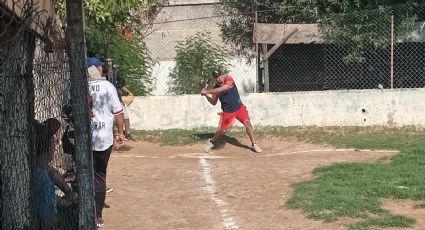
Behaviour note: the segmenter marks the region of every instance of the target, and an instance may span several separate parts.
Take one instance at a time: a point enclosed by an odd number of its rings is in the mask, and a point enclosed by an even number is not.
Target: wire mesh
[[[78,209],[80,205],[77,193],[81,196],[81,191],[77,189],[81,178],[77,177],[77,166],[75,162],[75,152],[65,147],[70,140],[68,131],[72,121],[69,111],[77,109],[71,105],[71,80],[69,60],[66,50],[65,34],[61,24],[54,13],[54,1],[39,1],[25,0],[19,1],[1,0],[0,5],[0,103],[1,113],[0,122],[1,126],[0,155],[0,211],[1,229],[79,229]],[[75,133],[76,137],[82,133]],[[93,183],[88,186],[93,187]]]
[[[191,49],[196,49],[187,43],[197,32],[209,35],[209,40],[204,42],[220,45],[228,54],[225,58],[226,66],[230,74],[235,78],[239,91],[246,93],[270,91],[271,92],[310,91],[352,89],[368,89],[415,88],[424,87],[424,67],[425,19],[423,7],[414,7],[410,4],[396,4],[384,10],[380,8],[342,13],[329,13],[318,25],[317,31],[312,31],[311,24],[297,24],[298,31],[284,43],[266,60],[264,56],[277,42],[266,44],[267,49],[259,44],[260,61],[257,70],[253,47],[248,56],[238,56],[234,45],[240,45],[241,41],[227,42],[220,24],[232,23],[232,19],[240,16],[226,17],[226,15],[218,15],[216,9],[220,3],[203,5],[172,5],[165,7],[153,26],[152,32],[145,37],[145,42],[154,61],[153,76],[154,81],[152,95],[185,94],[172,91],[176,72],[189,69],[202,69],[195,74],[187,76],[188,79],[196,79],[203,71],[207,72],[208,68],[201,68],[199,63],[206,63],[204,56],[197,56],[191,61],[179,62],[179,53],[191,54]],[[242,22],[237,29],[248,36],[252,36],[253,12],[248,12],[240,17]],[[278,9],[258,12],[260,19],[276,18]],[[270,30],[261,35],[265,37],[276,36],[284,37],[288,31]],[[204,49],[198,48],[200,53],[208,54]],[[200,83],[194,82],[193,87],[199,87]],[[186,44],[185,49],[180,49],[182,43]],[[189,17],[187,12],[193,12]]]
[[[298,38],[282,45],[269,59],[262,62],[262,66],[268,66],[268,72],[260,68],[263,85],[259,88],[264,88],[265,75],[268,75],[270,92],[303,91],[337,90],[346,89],[377,89],[406,88],[423,88],[425,75],[424,68],[425,20],[423,8],[413,9],[407,9],[403,6],[399,6],[388,12],[382,12],[378,9],[367,11],[365,15],[359,16],[358,12],[330,15],[331,22],[323,22],[319,26],[317,37],[308,37],[310,42],[304,43],[305,37]],[[298,28],[302,29],[305,25],[299,23]],[[268,45],[268,51],[274,45]],[[322,40],[322,36],[327,38]]]

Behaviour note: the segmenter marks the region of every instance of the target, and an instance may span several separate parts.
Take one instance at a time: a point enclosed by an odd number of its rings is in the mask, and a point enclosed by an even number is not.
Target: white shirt
[[[89,91],[92,98],[93,104],[92,110],[93,116],[91,120],[92,137],[93,151],[103,151],[107,149],[113,145],[113,128],[114,116],[118,114],[122,113],[123,110],[120,102],[118,98],[117,91],[113,84],[106,80],[96,80],[89,82]]]

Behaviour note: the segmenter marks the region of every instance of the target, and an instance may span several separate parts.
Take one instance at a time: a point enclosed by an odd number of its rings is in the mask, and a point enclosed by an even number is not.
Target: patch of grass
[[[416,145],[420,141],[425,140],[425,136],[422,130],[412,127],[396,128],[374,127],[263,127],[255,133],[261,137],[271,136],[295,138],[301,141],[307,141],[313,143],[327,143],[339,147],[365,149],[395,149],[408,148]]]
[[[379,199],[386,198],[425,200],[425,189],[423,185],[425,178],[424,170],[425,166],[425,134],[407,129],[381,129],[347,128],[339,131],[315,129],[311,132],[301,131],[308,141],[319,143],[327,143],[341,147],[364,149],[397,149],[401,153],[392,158],[391,162],[386,164],[380,163],[371,164],[363,163],[341,163],[330,166],[317,168],[314,172],[316,178],[312,180],[295,184],[294,195],[287,201],[287,206],[291,208],[303,209],[312,218],[328,221],[343,217],[363,218],[365,220],[351,226],[352,229],[368,229],[373,226],[384,227],[407,227],[415,221],[405,217],[389,215],[381,207]],[[295,137],[299,137],[301,133],[296,133]]]
[[[189,145],[201,142],[206,140],[212,137],[216,129],[208,128],[201,128],[203,129],[188,130],[174,129],[166,130],[144,131],[133,130],[132,135],[138,139],[139,139],[156,143],[159,143],[163,145]],[[233,129],[225,135],[232,137],[239,137],[245,133],[240,129]]]
[[[360,230],[369,229],[372,227],[388,228],[389,227],[405,228],[415,223],[415,220],[413,219],[402,216],[394,215],[385,215],[379,218],[372,218],[350,226],[350,229],[355,230]]]
[[[425,209],[425,203],[421,203],[423,204],[418,204],[413,207],[416,209]]]

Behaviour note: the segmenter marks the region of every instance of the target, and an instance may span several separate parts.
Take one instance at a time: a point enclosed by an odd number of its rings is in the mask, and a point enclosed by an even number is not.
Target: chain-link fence
[[[262,66],[268,65],[268,72],[262,68],[262,76],[268,75],[269,90],[273,92],[299,91],[336,90],[342,89],[407,88],[421,88],[425,86],[424,50],[425,46],[425,13],[422,9],[410,10],[408,14],[406,9],[400,7],[390,12],[383,13],[378,10],[368,11],[366,15],[360,16],[353,13],[334,15],[330,18],[336,20],[327,24],[317,25],[315,37],[308,37],[310,43],[304,43],[305,37],[290,38],[288,43],[282,45]],[[307,25],[297,25],[299,33],[303,33],[302,28]],[[304,31],[305,36],[309,35]]]
[[[203,79],[211,77],[211,70],[219,60],[210,60],[214,58],[226,60],[222,63],[218,63],[218,65],[224,65],[229,73],[234,77],[240,92],[255,92],[256,86],[256,69],[254,60],[242,57],[237,57],[232,54],[232,44],[226,43],[222,40],[219,24],[221,19],[215,12],[217,4],[215,4],[172,5],[165,7],[158,16],[151,33],[146,36],[145,41],[154,63],[152,74],[153,82],[153,89],[150,95],[171,95],[185,93],[180,91],[175,92],[175,79],[184,73],[186,78],[191,80],[193,85],[193,91],[199,92],[206,83]],[[185,94],[191,94],[189,90]]]
[[[154,85],[152,95],[161,95],[180,94],[185,92],[173,92],[173,86],[179,71],[187,74],[187,69],[198,69],[209,70],[198,66],[208,63],[206,56],[212,56],[206,47],[195,47],[197,39],[204,44],[216,44],[229,54],[225,57],[228,72],[235,78],[239,91],[248,93],[257,92],[318,91],[323,90],[391,88],[413,88],[424,87],[425,12],[423,7],[414,7],[408,4],[401,4],[390,7],[344,13],[330,13],[321,19],[321,23],[309,24],[268,24],[264,21],[258,21],[264,29],[255,30],[254,37],[259,36],[258,45],[259,62],[257,68],[253,46],[250,55],[243,57],[235,55],[235,45],[242,45],[242,41],[224,42],[222,30],[220,26],[226,19],[229,24],[234,16],[227,20],[225,15],[218,15],[216,10],[220,3],[201,5],[172,5],[165,8],[159,16],[151,34],[146,37],[145,41],[155,64],[153,71]],[[244,31],[249,38],[254,22],[254,12],[246,12],[247,16],[235,30]],[[260,19],[264,19],[276,17],[277,8],[258,13]],[[203,84],[196,77],[205,73],[195,72],[186,77],[194,81],[193,88]],[[196,37],[197,33],[207,34],[208,39],[203,40]],[[193,57],[181,61],[181,54]],[[283,39],[287,40],[276,46]],[[199,53],[192,52],[195,48]],[[272,53],[266,54],[273,49]]]
[[[84,195],[93,204],[93,194],[89,195],[80,187],[85,178],[80,175],[81,170],[78,155],[74,149],[82,149],[73,143],[73,139],[83,135],[81,130],[73,131],[72,123],[76,120],[70,116],[80,109],[85,112],[88,121],[87,104],[77,106],[71,102],[71,74],[64,29],[60,21],[54,14],[54,1],[10,0],[0,0],[0,118],[1,132],[0,147],[0,221],[1,229],[79,229],[79,213],[85,205],[81,200]],[[84,71],[82,78],[86,89],[77,88],[80,96],[86,100],[87,82]],[[92,177],[92,171],[85,172],[88,178]],[[94,224],[94,214],[83,213],[87,216],[92,216]],[[91,160],[88,168],[92,170]],[[88,150],[84,155],[90,155]],[[89,189],[94,184],[88,184]],[[89,128],[88,122],[84,124]]]
[[[300,24],[296,25],[297,32],[294,36],[289,38],[287,43],[283,44],[270,58],[262,63],[261,74],[263,85],[267,85],[271,92],[299,91],[336,90],[342,89],[407,88],[419,88],[424,87],[424,78],[425,70],[423,66],[425,37],[425,13],[423,8],[414,9],[409,6],[401,5],[383,11],[382,9],[370,10],[340,14],[330,14],[324,22],[313,26]],[[306,26],[309,30],[303,30]]]

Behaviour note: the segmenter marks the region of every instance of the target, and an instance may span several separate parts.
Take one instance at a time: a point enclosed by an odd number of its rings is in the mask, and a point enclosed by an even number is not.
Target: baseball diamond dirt
[[[289,229],[345,229],[353,220],[346,218],[329,223],[308,219],[301,210],[288,209],[285,205],[293,190],[292,184],[312,178],[314,168],[339,162],[375,162],[381,158],[393,155],[395,151],[360,151],[337,148],[325,145],[316,145],[289,140],[270,138],[259,140],[264,151],[260,154],[253,153],[248,146],[249,142],[247,138],[232,139],[228,137],[227,141],[208,154],[202,152],[203,143],[187,146],[163,146],[153,143],[141,141],[129,144],[130,150],[123,152],[114,152],[111,157],[108,174],[108,186],[115,190],[108,195],[106,203],[111,207],[104,210],[105,229],[146,229],[150,230],[181,229],[211,230],[234,229],[260,230]]]

